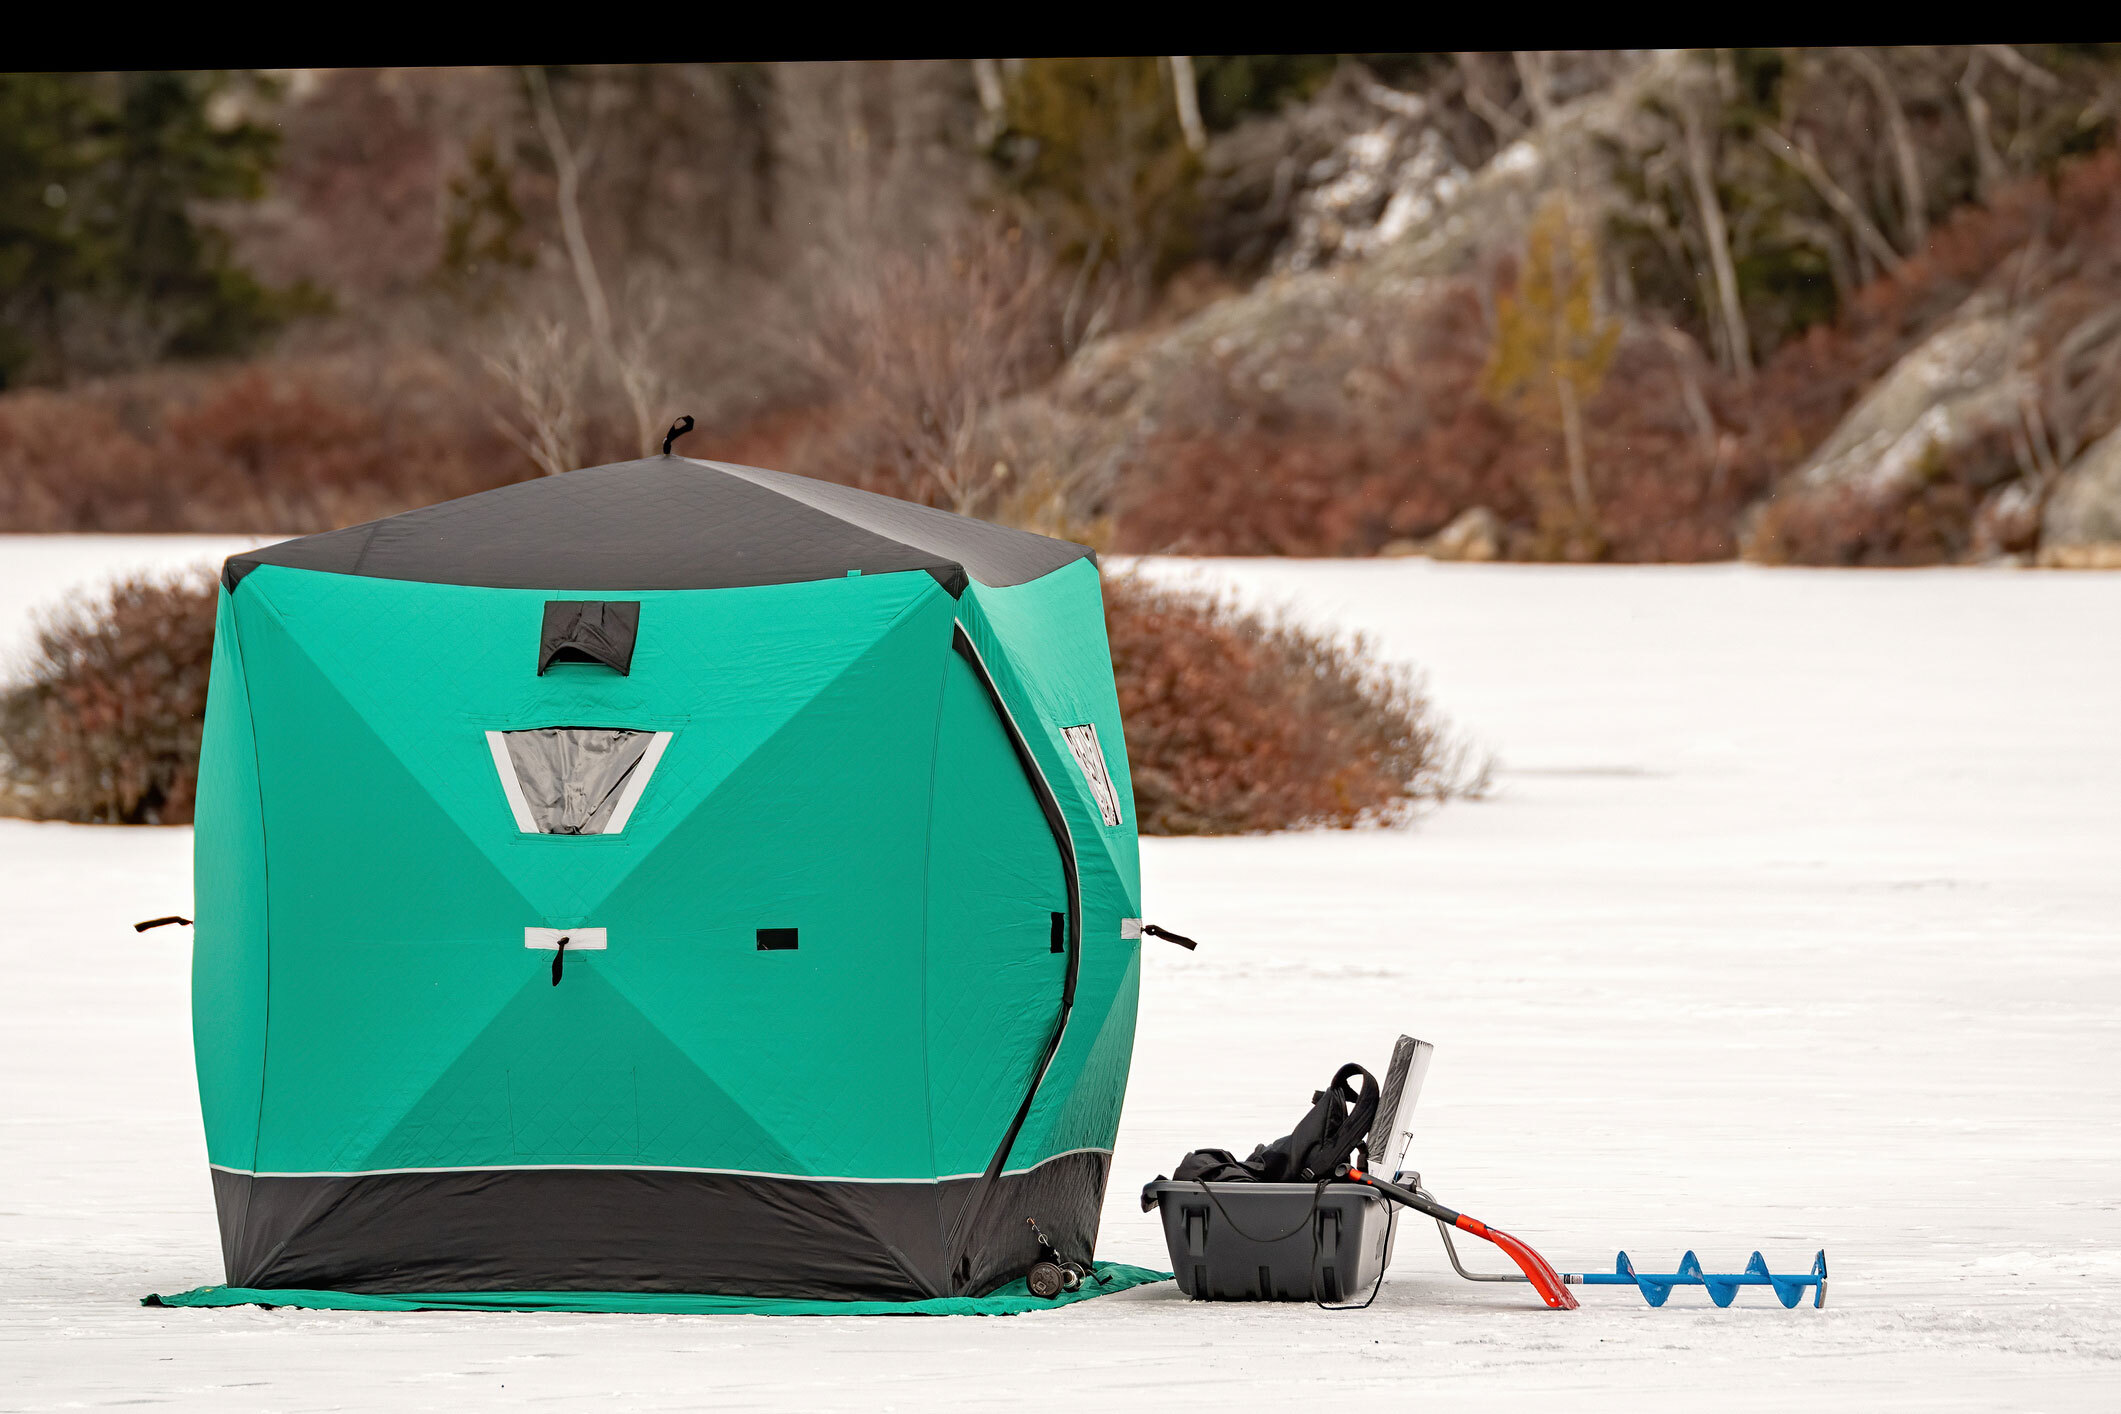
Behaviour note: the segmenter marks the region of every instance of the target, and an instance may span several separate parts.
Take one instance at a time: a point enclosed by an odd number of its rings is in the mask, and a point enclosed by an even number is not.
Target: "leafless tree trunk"
[[[557,205],[563,240],[584,304],[593,343],[606,370],[626,398],[635,423],[637,444],[643,455],[658,442],[655,416],[646,399],[645,359],[621,355],[609,304],[585,231],[580,208],[581,156],[566,137],[542,70],[532,66],[523,70],[532,96],[535,120],[555,165]]]
[[[579,467],[580,389],[583,362],[578,340],[564,323],[550,318],[519,323],[504,335],[498,352],[486,355],[486,366],[514,404],[514,415],[496,412],[495,426],[546,475],[559,475]]]
[[[1753,371],[1748,330],[1740,299],[1725,221],[1715,186],[1712,156],[1696,103],[1690,99],[1679,105],[1689,177],[1701,219],[1714,277],[1731,366],[1742,383],[1750,382]]]
[[[1853,267],[1842,231],[1834,224],[1792,211],[1781,216],[1784,224],[1801,241],[1819,251],[1826,259],[1837,297],[1846,301],[1862,283]]]
[[[2053,92],[2061,86],[2055,75],[2029,60],[2009,44],[1988,44],[1979,47],[1985,54],[2025,82],[2044,91]]]
[[[1658,324],[1655,332],[1672,357],[1678,375],[1682,403],[1704,456],[1714,457],[1717,441],[1716,425],[1702,388],[1696,365],[1700,357],[1698,346],[1687,334],[1672,325]]]
[[[1957,85],[1964,105],[1976,155],[1979,197],[1986,200],[2006,175],[2004,165],[1994,146],[1991,130],[1991,111],[1979,85],[1987,56],[1983,49],[1976,47]]]
[[[993,58],[975,58],[970,61],[981,110],[979,145],[984,147],[998,137],[1006,118],[1006,95],[999,66]]]
[[[1901,193],[1903,238],[1910,255],[1918,251],[1927,238],[1926,196],[1915,143],[1900,99],[1887,68],[1869,51],[1858,47],[1844,51],[1850,62],[1869,83],[1885,121],[1888,138],[1892,146]]]
[[[1498,145],[1507,144],[1524,131],[1524,124],[1488,94],[1484,77],[1481,72],[1482,55],[1461,51],[1455,53],[1467,105],[1492,131]]]
[[[1190,55],[1168,55],[1179,123],[1188,149],[1197,154],[1205,150],[1207,137],[1199,109],[1197,80]]]
[[[1526,99],[1534,114],[1535,125],[1544,128],[1549,121],[1552,110],[1548,89],[1545,51],[1513,51],[1512,55]]]
[[[1854,199],[1836,183],[1813,152],[1797,146],[1771,127],[1763,125],[1756,134],[1762,145],[1796,169],[1813,187],[1888,271],[1899,270],[1903,259]]]
[[[1586,530],[1596,529],[1597,513],[1589,481],[1587,457],[1580,407],[1576,391],[1567,375],[1557,368],[1553,377],[1561,414],[1562,429],[1572,497],[1579,520]]]

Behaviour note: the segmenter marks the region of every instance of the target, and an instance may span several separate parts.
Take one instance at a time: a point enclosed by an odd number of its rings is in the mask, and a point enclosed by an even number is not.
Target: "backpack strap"
[[[1312,1168],[1322,1176],[1330,1174],[1366,1136],[1374,1121],[1379,1103],[1379,1086],[1374,1076],[1359,1064],[1349,1063],[1336,1072],[1325,1093],[1330,1101],[1328,1122],[1315,1150]],[[1348,1083],[1359,1075],[1362,1083],[1359,1090]]]

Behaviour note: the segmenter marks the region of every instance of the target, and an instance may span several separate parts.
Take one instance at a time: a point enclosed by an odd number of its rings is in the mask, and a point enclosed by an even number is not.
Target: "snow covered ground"
[[[1538,1310],[1524,1289],[1459,1283],[1423,1229],[1402,1227],[1399,1259],[1370,1311],[1189,1304],[1169,1285],[1007,1321],[410,1315],[141,1309],[136,1297],[220,1278],[188,1044],[185,935],[127,925],[189,904],[189,832],[0,823],[0,894],[9,909],[0,992],[0,1410],[157,1403],[239,1410],[614,1406],[635,1409],[1208,1408],[1292,1398],[1354,1399],[1373,1408],[2110,1409],[2121,1407],[2121,576],[1975,571],[1832,573],[1733,568],[1558,569],[1393,562],[1163,562],[1156,573],[1205,576],[1318,621],[1371,632],[1386,652],[1426,666],[1435,700],[1504,763],[1494,800],[1449,806],[1406,830],[1144,843],[1149,918],[1204,939],[1198,954],[1149,943],[1141,1034],[1100,1254],[1164,1266],[1158,1228],[1136,1208],[1137,1186],[1200,1143],[1240,1148],[1282,1132],[1341,1060],[1379,1065],[1402,1027],[1439,1044],[1416,1143],[1419,1166],[1442,1198],[1525,1237],[1567,1270],[1605,1269],[1622,1246],[1646,1269],[1670,1270],[1691,1245],[1713,1269],[1737,1269],[1757,1245],[1775,1269],[1801,1271],[1823,1245],[1834,1268],[1828,1309],[1785,1311],[1757,1289],[1718,1311],[1695,1289],[1652,1311],[1629,1290],[1591,1289],[1576,1313]],[[128,563],[185,561],[216,545],[0,540],[0,652],[20,634],[24,605]]]

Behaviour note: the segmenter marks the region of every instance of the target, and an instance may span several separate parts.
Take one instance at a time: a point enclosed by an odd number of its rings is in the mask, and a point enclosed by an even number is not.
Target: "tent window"
[[[1062,733],[1098,805],[1105,826],[1118,826],[1121,822],[1119,801],[1093,724],[1062,727]]]
[[[514,731],[489,731],[486,735],[517,828],[524,833],[584,835],[621,833],[673,734],[621,728],[553,727]]]

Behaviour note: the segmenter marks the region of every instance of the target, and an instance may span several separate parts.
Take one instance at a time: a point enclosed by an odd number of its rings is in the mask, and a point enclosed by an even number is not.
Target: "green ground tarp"
[[[212,1286],[167,1296],[151,1294],[141,1304],[156,1307],[290,1306],[303,1309],[365,1311],[505,1311],[717,1315],[865,1316],[878,1315],[1011,1315],[1049,1309],[1170,1279],[1170,1274],[1117,1263],[1096,1263],[1096,1278],[1077,1291],[1048,1300],[1031,1295],[1021,1279],[983,1297],[943,1297],[909,1301],[823,1301],[718,1295],[609,1292],[479,1292],[389,1296],[323,1291]]]

